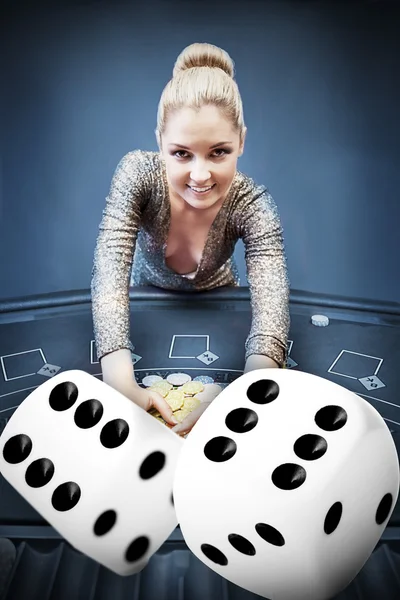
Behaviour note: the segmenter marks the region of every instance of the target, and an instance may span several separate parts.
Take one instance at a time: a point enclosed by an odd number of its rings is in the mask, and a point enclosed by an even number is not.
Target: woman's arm
[[[146,162],[145,153],[136,150],[125,155],[119,163],[114,173],[99,229],[94,255],[91,284],[92,314],[97,355],[107,380],[112,370],[120,364],[119,372],[129,372],[130,351],[134,349],[130,340],[129,279],[140,221],[142,205],[148,195],[148,188],[151,183],[150,169]]]
[[[255,370],[259,369],[270,368],[280,368],[277,362],[267,356],[254,354],[249,356],[246,361],[245,366],[244,373]]]
[[[289,297],[290,289],[283,238],[283,232],[276,204],[267,190],[262,188],[245,200],[240,213],[240,232],[245,248],[245,256],[250,293],[252,314],[251,329],[247,338],[245,348],[246,371],[256,368],[282,367],[287,359],[287,341],[290,323],[289,306]]]
[[[112,387],[118,388],[121,382],[135,382],[133,364],[130,349],[122,348],[105,355],[101,358],[100,362],[103,375],[103,381]]]

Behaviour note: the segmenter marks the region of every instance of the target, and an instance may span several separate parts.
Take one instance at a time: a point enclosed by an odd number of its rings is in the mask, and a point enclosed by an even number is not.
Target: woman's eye
[[[214,151],[216,152],[220,152],[224,153],[221,155],[227,154],[227,151],[224,149],[218,149]]]
[[[216,157],[218,158],[225,155],[229,153],[230,152],[224,149],[216,149],[213,154],[217,153]],[[188,156],[182,156],[182,154],[188,154],[184,151],[176,151],[172,154],[178,158],[185,158]]]

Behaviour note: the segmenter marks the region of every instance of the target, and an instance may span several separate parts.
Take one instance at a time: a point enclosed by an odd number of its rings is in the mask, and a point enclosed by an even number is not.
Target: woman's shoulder
[[[229,208],[228,219],[236,229],[240,236],[243,236],[244,228],[254,227],[256,223],[276,222],[276,218],[279,218],[278,210],[275,202],[269,190],[265,185],[257,183],[253,178],[237,170],[233,183],[234,187],[233,196]]]
[[[253,205],[259,200],[262,202],[268,202],[273,204],[274,202],[267,186],[256,182],[252,177],[237,170],[235,176],[233,183],[235,189],[234,192],[234,202],[235,208],[240,208],[242,210],[246,207]]]
[[[147,151],[139,149],[134,149],[127,152],[120,160],[115,170],[114,179],[120,182],[123,181],[125,185],[147,196],[152,194],[153,190],[157,190],[161,179],[161,167],[159,153],[152,151]]]
[[[156,170],[160,168],[160,158],[159,153],[152,151],[148,151],[139,149],[135,149],[126,153],[122,158],[119,164],[124,166],[125,168],[129,168],[135,170],[142,169],[145,171],[149,171]]]

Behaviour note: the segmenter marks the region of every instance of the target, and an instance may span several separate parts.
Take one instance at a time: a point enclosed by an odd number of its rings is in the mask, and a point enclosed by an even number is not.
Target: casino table
[[[254,599],[259,597],[244,591],[216,575],[188,551],[178,526],[142,573],[122,579],[75,550],[0,476],[0,600],[52,597],[49,586],[57,598],[106,598],[125,586],[118,598],[138,597],[151,598],[233,598]],[[370,403],[383,417],[400,453],[400,304],[366,302],[356,299],[321,296],[292,290],[290,297],[291,322],[288,346],[289,356],[286,368],[300,370],[326,378],[354,392]],[[157,375],[165,379],[172,373],[185,373],[193,379],[206,376],[224,388],[244,372],[244,345],[251,326],[251,307],[248,287],[222,288],[206,292],[173,292],[152,287],[130,288],[131,338],[134,348],[132,355],[136,380],[141,385],[146,376]],[[0,301],[0,433],[18,405],[37,387],[57,373],[78,368],[101,379],[101,369],[97,359],[93,330],[90,290],[77,291]],[[387,599],[400,597],[400,506],[398,501],[384,534],[362,571],[340,598],[376,598],[378,594]],[[319,327],[312,324],[311,317],[316,314],[329,317],[329,326]],[[184,580],[186,592],[179,591]]]

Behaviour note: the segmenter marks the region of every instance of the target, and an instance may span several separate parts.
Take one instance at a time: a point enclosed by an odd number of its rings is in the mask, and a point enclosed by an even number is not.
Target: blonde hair
[[[156,135],[159,146],[161,145],[161,136],[165,131],[168,118],[172,113],[185,107],[197,110],[206,105],[213,105],[219,108],[230,122],[242,140],[246,129],[244,121],[242,102],[237,84],[234,80],[234,62],[226,51],[216,46],[206,43],[194,43],[185,48],[178,57],[174,66],[172,79],[167,83],[162,93],[158,107]]]

